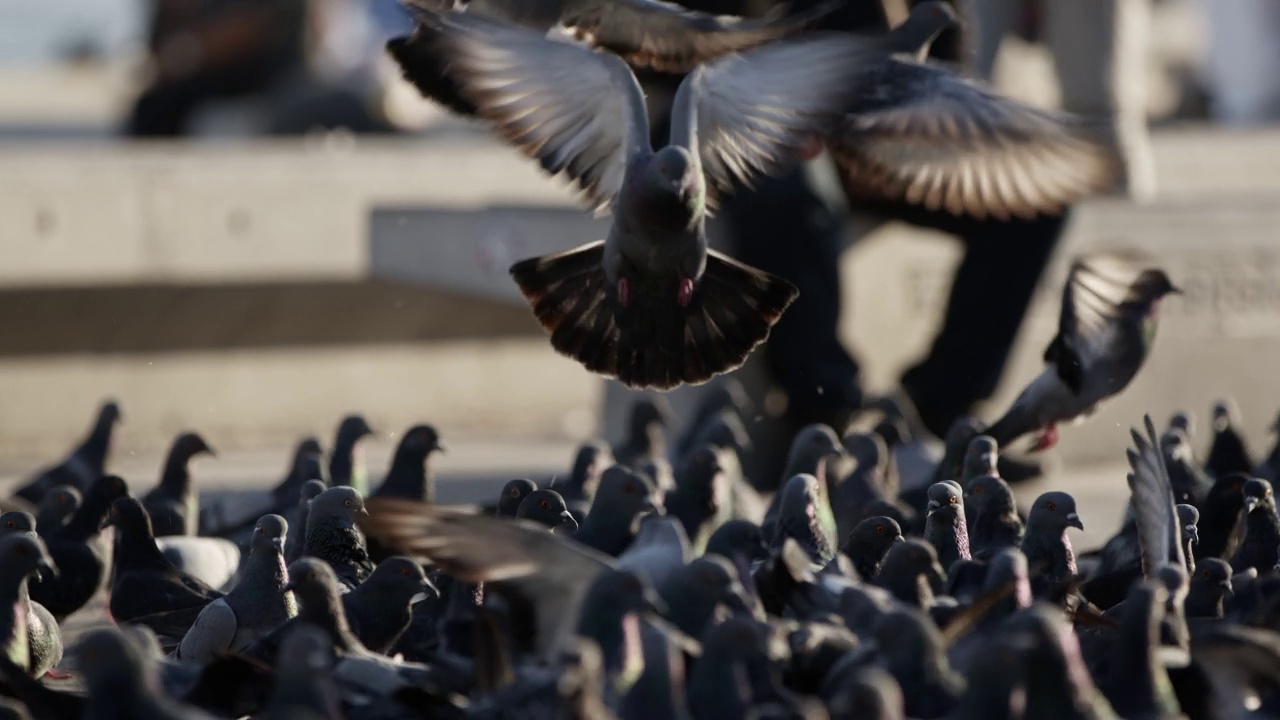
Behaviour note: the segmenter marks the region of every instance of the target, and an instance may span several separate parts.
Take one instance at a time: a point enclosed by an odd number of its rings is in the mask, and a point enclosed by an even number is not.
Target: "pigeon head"
[[[1156,578],[1163,586],[1167,592],[1170,600],[1174,602],[1182,602],[1186,595],[1189,587],[1189,577],[1185,569],[1176,565],[1165,563],[1156,570]]]
[[[1195,415],[1189,411],[1181,410],[1176,412],[1170,417],[1169,426],[1170,430],[1178,430],[1182,432],[1187,439],[1194,435],[1195,425]]]
[[[979,435],[970,441],[965,453],[962,470],[962,478],[969,479],[986,475],[997,475],[998,447],[994,439],[986,435]]]
[[[1182,290],[1175,286],[1164,271],[1157,269],[1147,269],[1142,272],[1134,282],[1131,291],[1143,303],[1153,305],[1166,296],[1172,294],[1183,294]]]
[[[128,496],[128,485],[122,478],[112,475],[107,475],[100,478],[91,485],[86,495],[86,505],[90,500],[99,505],[105,510],[114,500]]]
[[[747,520],[736,519],[726,522],[714,531],[708,540],[705,555],[718,555],[733,561],[741,559],[750,564],[768,558],[769,550],[760,526]]]
[[[629,434],[633,437],[641,437],[652,432],[664,430],[670,425],[673,413],[668,402],[663,398],[643,397],[636,400],[632,405],[628,424]]]
[[[285,541],[288,531],[288,524],[284,517],[273,514],[261,516],[255,527],[251,544],[253,552],[270,552],[283,553]]]
[[[19,577],[34,577],[38,582],[45,572],[56,577],[59,572],[43,541],[31,533],[13,533],[0,538],[0,563],[7,571],[15,574]]]
[[[1198,545],[1199,541],[1199,534],[1197,525],[1200,518],[1199,510],[1194,506],[1186,504],[1177,504],[1176,511],[1181,530],[1181,536],[1184,543],[1190,542],[1192,546]]]
[[[135,535],[153,537],[154,534],[150,517],[146,510],[136,498],[127,496],[119,498],[112,502],[103,527],[112,526],[119,528],[122,532]]]
[[[662,458],[648,458],[635,469],[652,481],[659,493],[663,495],[675,487],[674,472],[669,462]]]
[[[1225,397],[1215,402],[1212,409],[1212,413],[1213,425],[1216,432],[1223,432],[1228,428],[1239,415],[1238,405],[1234,399],[1229,397]]]
[[[1015,502],[1011,487],[1001,478],[995,475],[986,475],[977,477],[970,481],[968,488],[964,495],[965,502],[978,514],[988,511],[1010,510],[1015,508]]]
[[[959,477],[963,469],[964,460],[971,442],[985,431],[985,426],[974,417],[964,416],[953,421],[946,431],[944,439],[944,455],[940,465],[935,472],[935,479],[940,480]]]
[[[677,479],[677,485],[684,490],[692,491],[696,496],[712,498],[716,495],[717,484],[723,484],[726,480],[724,473],[725,467],[720,450],[710,445],[704,445],[691,452],[683,461]]]
[[[1242,487],[1245,511],[1250,513],[1259,508],[1275,512],[1275,504],[1271,485],[1268,481],[1258,478],[1249,478]]]
[[[826,459],[844,454],[844,448],[833,429],[824,424],[811,424],[801,429],[794,438],[790,447],[784,476],[788,478],[804,473],[816,476],[823,476]]]
[[[59,485],[48,491],[41,500],[38,512],[38,527],[53,526],[60,524],[80,507],[83,501],[83,496],[77,488],[69,485]]]
[[[362,497],[359,492],[349,487],[333,487],[325,490],[311,501],[308,522],[337,521],[341,527],[348,528],[355,527],[357,518],[368,514]]]
[[[504,517],[517,517],[518,510],[524,499],[537,490],[536,484],[528,479],[520,478],[509,481],[504,485],[499,498],[497,508],[497,515]]]
[[[29,513],[22,511],[9,511],[0,516],[0,536],[6,536],[14,534],[29,533],[34,533],[36,530],[36,518]]]
[[[667,608],[654,589],[637,574],[630,571],[617,569],[606,569],[594,578],[584,597],[579,627],[580,634],[600,641],[602,632],[611,634],[617,630],[625,617],[631,614],[653,613],[659,615],[665,615]]]
[[[406,605],[416,598],[433,599],[439,597],[439,591],[426,576],[420,564],[407,557],[401,556],[392,556],[380,562],[366,582],[371,583],[378,591],[378,596],[384,596],[397,604]]]
[[[1026,557],[1019,549],[1007,548],[998,552],[991,561],[984,584],[984,592],[991,592],[1009,583],[1013,583],[1013,590],[1007,601],[1002,601],[1001,605],[1009,606],[1010,610],[1030,607],[1032,603],[1032,593],[1029,575],[1029,565]]]
[[[576,452],[568,485],[571,492],[585,499],[593,499],[601,476],[605,469],[615,464],[612,451],[608,444],[601,441],[594,441],[583,444]]]
[[[878,667],[870,666],[861,669],[840,683],[826,700],[832,718],[865,718],[869,720],[903,720],[905,703],[902,689],[892,675]]]
[[[1172,427],[1160,436],[1160,448],[1167,458],[1190,459],[1192,453],[1190,443],[1186,431],[1176,427]]]
[[[941,633],[933,622],[919,610],[905,608],[890,612],[882,617],[876,629],[875,638],[888,670],[901,682],[910,677],[919,677],[919,668],[922,662],[945,662],[944,650],[945,643]]]
[[[964,507],[961,491],[957,483],[948,481],[933,484],[928,489],[927,493],[928,501],[926,509],[930,515],[937,511],[948,509],[963,513]]]
[[[408,457],[425,460],[432,452],[445,452],[446,448],[434,427],[430,425],[417,425],[405,432],[401,439],[396,451],[396,455],[402,457]]]
[[[927,605],[935,593],[940,592],[946,580],[945,572],[939,562],[935,548],[927,542],[916,539],[909,539],[901,543],[895,543],[886,554],[876,581],[881,586],[893,593],[899,600],[917,607]]]
[[[1229,563],[1219,558],[1209,558],[1198,561],[1195,574],[1191,581],[1193,586],[1202,584],[1206,586],[1215,588],[1226,597],[1233,595],[1233,588],[1232,583],[1233,571]]]
[[[293,456],[292,464],[295,468],[300,465],[306,460],[310,459],[318,464],[320,458],[323,454],[323,450],[319,439],[314,437],[307,437],[300,441],[296,447]]]
[[[843,552],[852,557],[855,552],[868,554],[878,561],[882,559],[892,546],[905,541],[899,523],[892,518],[885,516],[873,516],[863,520],[854,527],[845,543]]]
[[[619,465],[614,465],[603,473],[592,508],[593,514],[598,505],[612,521],[628,524],[634,529],[638,529],[639,521],[644,515],[662,511],[654,484],[646,476]]]
[[[333,686],[328,682],[336,657],[333,641],[323,630],[311,624],[299,623],[286,634],[282,642],[276,664],[277,676],[269,709],[277,711],[272,717],[294,717],[301,708],[315,711],[304,717],[339,717]]]
[[[170,452],[171,457],[180,458],[184,461],[202,453],[216,457],[216,452],[200,434],[193,432],[186,432],[177,436],[173,442]]]
[[[515,518],[532,520],[553,530],[562,529],[572,532],[577,530],[578,523],[570,512],[564,499],[557,491],[549,489],[536,490],[523,499],[515,514]]]
[[[652,160],[652,167],[655,180],[663,184],[683,200],[687,201],[696,193],[701,184],[700,173],[696,171],[696,165],[687,148],[669,144],[655,153]]]
[[[754,603],[740,580],[735,567],[726,558],[716,555],[710,555],[695,559],[689,564],[687,573],[683,576],[705,596],[714,599],[733,613],[751,615],[754,611]]]
[[[1064,531],[1069,527],[1083,530],[1084,526],[1078,514],[1075,499],[1068,493],[1057,491],[1050,491],[1039,496],[1033,505],[1028,517],[1028,526],[1036,526],[1056,534]]]
[[[145,681],[147,658],[137,643],[127,638],[123,631],[114,627],[88,631],[75,647],[74,652],[78,667],[82,668],[91,698],[97,700],[112,697],[122,692],[137,692]]]
[[[887,448],[891,449],[911,441],[912,435],[905,419],[895,415],[881,420],[873,429],[873,433],[881,437],[884,441]]]
[[[721,662],[774,663],[787,659],[790,654],[790,645],[782,629],[768,623],[745,617],[733,617],[711,628],[703,639],[705,655]]]
[[[305,504],[309,506],[310,501],[322,493],[327,489],[327,485],[321,480],[313,479],[307,481],[302,487],[300,495],[300,503]]]
[[[104,402],[100,409],[97,422],[100,427],[112,426],[122,421],[123,417],[119,404],[113,400],[109,400]]]
[[[855,433],[845,436],[843,443],[845,451],[856,461],[859,468],[882,467],[888,458],[888,448],[883,438],[874,433]]]
[[[337,579],[333,570],[326,562],[310,557],[304,557],[297,560],[288,567],[289,582],[283,589],[287,592],[292,591],[303,606],[316,608],[323,607],[337,596]]]
[[[336,436],[339,443],[353,444],[361,438],[375,434],[373,429],[361,414],[353,414],[343,418],[339,425]]]

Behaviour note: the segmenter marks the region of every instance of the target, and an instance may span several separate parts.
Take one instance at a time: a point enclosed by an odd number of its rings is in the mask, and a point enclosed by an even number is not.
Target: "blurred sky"
[[[142,34],[144,3],[140,0],[0,0],[0,64],[45,64],[58,59],[76,46],[87,42],[96,50],[107,55],[117,55],[134,47]]]

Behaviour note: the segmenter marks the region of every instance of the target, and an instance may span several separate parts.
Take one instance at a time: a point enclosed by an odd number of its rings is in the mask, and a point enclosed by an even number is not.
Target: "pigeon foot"
[[[1030,450],[1032,452],[1038,452],[1049,449],[1055,446],[1059,440],[1059,434],[1056,425],[1051,424],[1041,431]]]
[[[677,300],[681,307],[687,307],[692,300],[694,289],[694,284],[692,279],[687,277],[682,277],[680,280]]]
[[[70,674],[59,671],[55,669],[50,669],[45,673],[44,677],[53,680],[67,680],[73,678]]]
[[[625,278],[619,278],[616,284],[616,290],[619,303],[625,308],[629,306],[630,302],[629,281]]]

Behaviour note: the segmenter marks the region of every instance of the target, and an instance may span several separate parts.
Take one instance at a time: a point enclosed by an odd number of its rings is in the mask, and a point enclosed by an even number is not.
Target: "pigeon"
[[[731,445],[739,453],[748,451],[753,444],[743,421],[755,415],[754,406],[743,383],[735,377],[729,376],[706,387],[675,448],[675,457],[683,458],[699,447],[709,444],[722,449]]]
[[[679,520],[664,515],[648,515],[641,520],[640,528],[634,540],[618,558],[617,567],[634,572],[655,588],[660,586],[674,573],[689,562],[693,557],[688,538]]]
[[[718,555],[738,564],[749,566],[765,559],[770,552],[759,525],[745,520],[730,520],[715,531],[709,539],[703,556]]]
[[[1280,481],[1280,416],[1267,429],[1277,435],[1276,439],[1266,457],[1253,471],[1253,475],[1273,483]]]
[[[873,500],[892,501],[898,497],[896,482],[891,482],[888,475],[890,453],[882,438],[874,433],[854,433],[846,436],[843,441],[844,448],[855,464],[853,470],[836,486],[831,495],[832,510],[840,537],[847,537],[856,525],[867,517],[867,507]]]
[[[801,474],[791,478],[779,493],[781,499],[778,505],[778,511],[770,540],[772,549],[780,549],[787,539],[795,540],[809,556],[811,561],[819,565],[826,565],[834,558],[836,550],[834,537],[822,524],[824,498],[820,494],[818,481],[813,475]]]
[[[189,464],[192,458],[202,453],[217,456],[215,452],[198,433],[188,432],[180,435],[175,439],[166,458],[159,484],[142,498],[142,503],[151,518],[156,537],[196,535],[199,527],[199,507],[197,495],[192,491]]]
[[[256,720],[338,720],[342,717],[332,679],[333,661],[333,646],[324,632],[312,625],[301,624],[292,628],[283,641],[276,665],[276,683],[270,700],[263,712],[255,716]]]
[[[1187,618],[1222,618],[1224,613],[1224,601],[1233,596],[1232,580],[1233,572],[1230,565],[1226,561],[1216,558],[1208,558],[1200,562],[1190,581],[1190,588],[1184,604]]]
[[[619,464],[604,472],[590,511],[574,537],[579,542],[593,549],[611,556],[617,557],[630,545],[639,529],[640,521],[644,515],[660,511],[660,501],[652,482],[645,476],[627,469]]]
[[[787,642],[776,629],[767,624],[749,618],[735,617],[711,627],[702,639],[702,657],[694,667],[689,680],[689,705],[693,715],[700,720],[723,720],[752,717],[750,710],[759,703],[775,698],[779,693],[776,664],[787,652]]]
[[[319,440],[314,437],[307,437],[300,441],[294,450],[288,471],[283,480],[268,492],[242,493],[216,504],[201,508],[200,535],[228,537],[243,535],[246,545],[258,520],[265,514],[278,514],[291,521],[295,513],[303,485],[309,480],[316,479],[325,481],[324,468],[322,463],[323,453]]]
[[[1237,428],[1240,426],[1240,412],[1234,400],[1230,398],[1225,398],[1216,402],[1213,408],[1213,440],[1205,462],[1205,469],[1212,477],[1221,477],[1233,473],[1251,473],[1254,468],[1252,457],[1244,438]]]
[[[157,547],[148,515],[139,501],[131,497],[123,497],[113,501],[107,522],[118,530],[115,574],[109,605],[112,616],[118,622],[133,621],[147,616],[178,610],[192,610],[198,617],[199,609],[224,595],[200,580],[176,568]]]
[[[1267,481],[1251,477],[1243,487],[1246,527],[1244,539],[1231,559],[1233,571],[1237,573],[1254,568],[1260,573],[1270,572],[1277,564],[1277,547],[1280,543],[1280,515],[1277,510],[1272,488]]]
[[[323,492],[327,488],[321,480],[309,480],[304,484],[300,495],[297,516],[297,523],[292,526],[292,531],[288,533],[286,541],[284,554],[286,565],[291,563],[302,555],[303,549],[305,544],[306,528],[309,515],[310,501]]]
[[[119,405],[114,401],[107,401],[100,407],[94,424],[89,434],[72,452],[67,458],[57,465],[40,471],[25,485],[14,494],[34,506],[38,505],[46,492],[57,485],[69,485],[82,492],[87,491],[91,484],[105,474],[105,468],[112,443],[114,430],[122,417]]]
[[[29,513],[22,511],[10,511],[0,515],[0,537],[22,533],[36,534],[36,519]]]
[[[970,551],[975,560],[989,561],[996,553],[1005,548],[1019,548],[1023,541],[1025,530],[1023,521],[1018,514],[1012,490],[1002,479],[995,475],[985,475],[971,480],[964,494],[967,515],[973,515],[973,524],[970,530]]]
[[[213,720],[214,716],[173,699],[158,688],[156,660],[137,641],[116,628],[103,628],[87,632],[73,650],[78,666],[83,669],[89,694],[85,717],[100,720]]]
[[[295,596],[298,614],[261,637],[242,651],[243,655],[252,659],[273,664],[278,663],[278,656],[286,638],[298,627],[312,625],[322,630],[339,653],[369,653],[352,631],[346,616],[335,574],[327,563],[312,557],[303,557],[288,566],[287,571],[288,582],[282,590]]]
[[[335,486],[351,486],[364,496],[370,492],[368,473],[361,456],[360,440],[375,433],[362,415],[352,414],[343,418],[337,428],[333,448],[328,462],[329,480]]]
[[[268,515],[260,519],[255,529],[246,566],[237,585],[223,597],[215,599],[203,608],[177,647],[174,657],[184,662],[206,663],[223,654],[238,652],[297,614],[297,604],[292,594],[283,590],[288,581],[283,554],[284,541],[289,529],[285,519],[277,515]]]
[[[1110,672],[1099,680],[1099,685],[1119,717],[1181,718],[1180,709],[1166,670],[1155,650],[1159,645],[1159,628],[1165,614],[1165,603],[1169,595],[1164,587],[1153,579],[1135,584],[1125,602],[1126,607],[1111,654]]]
[[[589,503],[594,496],[603,471],[615,463],[610,446],[602,441],[592,441],[583,444],[577,450],[568,480],[556,488],[571,506],[585,502]]]
[[[364,501],[354,489],[347,487],[334,487],[326,490],[311,501],[307,525],[303,554],[325,561],[333,568],[341,588],[347,592],[365,581],[374,570],[374,565],[369,556],[364,538],[356,526],[356,518],[367,515]]]
[[[886,53],[880,42],[847,34],[808,34],[728,55],[699,66],[682,83],[673,104],[670,145],[653,151],[644,97],[632,71],[621,58],[492,21],[477,14],[418,12],[418,29],[409,41],[437,59],[459,92],[498,132],[537,158],[548,171],[573,178],[593,210],[614,212],[613,226],[606,240],[515,264],[510,272],[558,351],[573,358],[590,370],[634,388],[670,389],[682,384],[698,384],[741,365],[798,295],[794,285],[708,249],[703,224],[718,195],[761,174],[775,174],[798,163],[811,145],[833,129],[845,105],[861,91],[859,66]]]
[[[30,600],[28,589],[29,578],[38,577],[43,573],[58,575],[58,569],[49,555],[43,542],[31,532],[15,532],[0,538],[0,601],[12,609],[0,625],[5,657],[37,679],[61,662],[63,651],[60,627],[47,610]]]
[[[1245,527],[1245,510],[1244,487],[1250,477],[1243,473],[1233,473],[1217,479],[1200,505],[1199,542],[1196,548],[1196,560],[1215,557],[1229,560],[1235,553],[1244,537]]]
[[[905,542],[899,523],[891,518],[883,516],[874,516],[864,520],[856,526],[847,538],[840,551],[851,560],[860,578],[867,581],[873,581],[879,574],[885,555],[897,543]]]
[[[1058,333],[1043,354],[1048,367],[1020,393],[1007,412],[986,431],[1002,448],[1028,433],[1038,433],[1032,450],[1045,450],[1058,442],[1057,424],[1089,416],[1099,403],[1123,390],[1143,366],[1155,337],[1160,300],[1170,294],[1182,294],[1162,270],[1147,267],[1142,258],[1130,254],[1098,253],[1078,258],[1072,264],[1063,293]]]
[[[616,463],[635,470],[640,470],[645,462],[666,460],[667,451],[666,432],[672,421],[672,410],[668,401],[662,396],[640,397],[632,404],[624,442],[611,449]]]
[[[69,485],[62,485],[51,488],[40,501],[35,519],[35,526],[42,535],[48,535],[63,527],[77,511],[83,502],[83,494],[74,487]]]
[[[945,568],[951,568],[957,560],[971,560],[962,494],[958,484],[945,482],[929,486],[928,493],[929,498],[924,536],[937,551],[940,564]]]
[[[927,616],[915,610],[901,609],[890,613],[880,621],[875,638],[884,667],[897,680],[904,692],[906,716],[924,719],[945,717],[957,704],[965,689],[965,680],[949,666],[945,652],[945,639]]]
[[[446,451],[434,427],[427,425],[418,425],[408,430],[404,435],[394,454],[391,466],[384,480],[373,495],[381,497],[395,497],[432,502],[434,498],[434,474],[430,467],[430,458],[433,453]]]
[[[516,517],[517,513],[525,498],[537,490],[537,486],[532,480],[521,478],[509,481],[504,485],[496,507],[496,514],[502,517]]]
[[[874,580],[875,584],[887,590],[901,602],[923,610],[931,605],[935,594],[940,592],[946,581],[946,572],[939,564],[934,546],[917,539],[910,539],[892,545],[882,561],[880,571]]]
[[[694,638],[702,637],[716,618],[717,610],[722,608],[730,613],[751,616],[755,615],[754,602],[741,582],[735,567],[728,559],[717,555],[708,555],[696,559],[672,573],[656,587],[668,610],[667,616],[680,631]]]
[[[515,513],[515,518],[530,520],[545,526],[554,531],[562,530],[571,535],[576,532],[579,527],[563,498],[555,490],[541,489],[534,491],[522,500]]]
[[[31,597],[50,611],[59,622],[85,605],[106,583],[110,552],[100,536],[100,531],[114,500],[128,496],[128,486],[122,478],[108,475],[100,478],[91,485],[85,495],[84,502],[64,527],[42,535],[50,554],[61,573],[56,577],[45,577],[29,586]]]
[[[1213,481],[1195,459],[1191,444],[1185,433],[1178,429],[1171,429],[1161,436],[1160,443],[1177,502],[1198,506],[1203,502],[1212,486]]]
[[[375,653],[388,654],[410,624],[413,603],[427,597],[438,598],[439,591],[428,579],[419,564],[404,556],[392,556],[382,561],[364,583],[342,597],[342,601],[350,629],[365,647]]]
[[[815,507],[820,513],[817,519],[827,538],[834,538],[839,530],[831,508],[830,499],[834,484],[828,474],[828,461],[844,455],[844,448],[834,431],[828,426],[821,424],[812,424],[802,428],[793,439],[779,484],[780,488],[797,475],[808,475],[817,479],[817,492],[820,500]],[[785,494],[778,491],[771,500],[761,525],[768,539],[775,535],[777,518]]]
[[[1033,588],[1038,596],[1071,579],[1077,574],[1075,555],[1071,544],[1066,534],[1068,528],[1083,530],[1083,524],[1077,512],[1075,500],[1070,494],[1059,491],[1050,491],[1039,496],[1031,507],[1020,549],[1027,559],[1033,577]]]
[[[704,446],[693,451],[683,460],[677,473],[675,490],[666,494],[664,501],[667,513],[680,521],[695,551],[701,552],[714,531],[733,517],[732,488],[729,478],[722,463],[726,451],[709,446]]]
[[[999,450],[995,441],[989,435],[979,435],[970,441],[965,452],[960,475],[957,479],[961,486],[963,491],[967,492],[971,482],[978,477],[993,475],[998,476]]]

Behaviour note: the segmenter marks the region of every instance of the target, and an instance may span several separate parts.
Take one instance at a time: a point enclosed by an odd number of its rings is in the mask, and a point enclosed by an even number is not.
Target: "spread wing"
[[[1116,337],[1120,306],[1130,298],[1132,286],[1145,266],[1140,255],[1124,253],[1098,253],[1073,261],[1063,293],[1058,334],[1046,349],[1044,359],[1055,366],[1060,377],[1075,392],[1080,392],[1084,372],[1094,360],[1106,354]]]
[[[608,209],[622,184],[628,159],[635,153],[649,150],[647,118],[643,95],[633,73],[620,58],[575,44],[548,39],[545,35],[470,13],[434,13],[415,8],[420,24],[406,47],[402,41],[392,52],[410,77],[419,74],[403,63],[416,57],[430,58],[434,66],[447,75],[447,82],[435,83],[459,97],[440,98],[452,109],[471,105],[477,115],[491,123],[498,134],[537,161],[550,175],[564,175],[578,187],[586,203],[599,213]]]
[[[979,218],[1031,218],[1041,213],[1054,214],[1078,199],[1114,186],[1121,171],[1121,158],[1106,134],[1081,117],[1038,109],[1003,97],[947,69],[894,57],[883,57],[865,69],[859,84],[864,89],[828,145],[846,190],[853,199],[903,201],[930,209]]]
[[[749,185],[756,176],[783,172],[801,159],[802,151],[814,141],[825,140],[841,117],[854,92],[860,65],[879,51],[873,40],[842,33],[816,33],[724,57],[699,68],[684,79],[673,103],[671,144],[687,147],[700,158],[710,191],[726,192],[738,185]]]
[[[483,582],[505,585],[509,591],[519,594],[533,609],[536,619],[536,646],[547,658],[573,634],[581,603],[591,580],[601,571],[613,566],[613,560],[584,546],[551,533],[539,525],[468,513],[427,503],[398,499],[373,497],[366,504],[369,515],[362,524],[363,531],[396,552],[440,565],[446,572],[466,582]]]
[[[1160,565],[1167,563],[1183,567],[1185,562],[1179,536],[1179,529],[1172,486],[1151,418],[1144,415],[1145,436],[1135,429],[1131,430],[1134,446],[1126,452],[1132,471],[1127,477],[1131,493],[1131,504],[1138,533],[1143,574],[1151,579]]]

